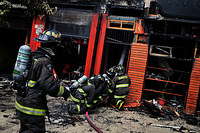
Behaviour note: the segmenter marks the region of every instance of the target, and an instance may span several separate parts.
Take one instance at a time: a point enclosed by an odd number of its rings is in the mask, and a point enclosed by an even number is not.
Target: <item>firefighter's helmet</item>
[[[95,84],[99,84],[98,85],[104,82],[105,81],[104,77],[100,75],[96,75],[94,78],[94,80]]]
[[[114,76],[115,74],[115,70],[116,66],[114,66],[106,70],[106,73],[111,76]]]
[[[116,66],[118,67],[115,68],[115,73],[118,75],[123,75],[125,71],[124,67],[122,67],[124,66],[120,64]]]
[[[37,38],[34,38],[34,41],[37,41],[43,43],[56,43],[60,42],[61,34],[61,33],[53,29],[49,29],[45,30],[42,34],[41,32]]]

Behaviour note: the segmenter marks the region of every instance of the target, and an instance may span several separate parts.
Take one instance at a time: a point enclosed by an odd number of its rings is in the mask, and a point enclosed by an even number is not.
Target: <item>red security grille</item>
[[[143,86],[144,82],[144,78],[146,70],[147,59],[148,55],[148,44],[137,43],[133,43],[131,48],[131,52],[128,71],[128,76],[130,76],[131,80],[130,90],[128,95],[126,101],[125,107],[135,107],[141,105],[136,101],[140,101],[141,99]]]
[[[194,62],[192,71],[190,81],[188,92],[186,103],[185,113],[186,112],[188,114],[194,114],[196,110],[197,102],[199,93],[200,79],[200,60],[199,58],[195,58],[195,61]]]

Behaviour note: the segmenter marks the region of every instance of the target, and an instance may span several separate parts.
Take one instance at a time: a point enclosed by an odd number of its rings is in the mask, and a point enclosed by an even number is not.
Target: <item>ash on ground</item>
[[[170,110],[163,109],[162,111],[156,108],[152,103],[153,102],[146,101],[146,104],[141,104],[141,106],[136,108],[128,108],[124,111],[120,111],[108,105],[99,107],[89,112],[89,117],[93,124],[97,126],[102,132],[107,133],[120,133],[124,132],[129,133],[152,133],[150,132],[158,133],[189,132],[200,132],[199,122],[199,118],[194,116],[189,116],[178,111],[179,116]],[[88,122],[85,114],[73,115],[68,114],[67,105],[72,101],[70,98],[66,101],[61,97],[54,98],[54,97],[47,96],[48,101],[49,113],[49,120],[46,116],[46,129],[48,133],[87,133],[85,132],[95,133],[97,132]],[[0,97],[1,101],[0,106],[0,120],[1,118],[0,127],[0,133],[19,133],[20,123],[16,115],[14,105],[15,97],[17,92],[9,88],[9,79],[1,78],[3,82],[4,86],[0,89]],[[158,115],[162,113],[165,115]]]

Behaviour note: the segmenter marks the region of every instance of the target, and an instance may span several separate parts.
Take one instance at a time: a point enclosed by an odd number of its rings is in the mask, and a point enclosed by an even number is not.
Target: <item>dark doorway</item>
[[[0,29],[0,38],[1,36],[0,43],[0,74],[11,74],[14,68],[15,63],[18,51],[20,46],[25,44],[26,32],[26,30],[2,29],[4,28]]]

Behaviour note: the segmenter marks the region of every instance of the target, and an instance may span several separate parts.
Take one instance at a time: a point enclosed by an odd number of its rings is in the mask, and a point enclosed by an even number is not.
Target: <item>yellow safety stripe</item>
[[[38,59],[34,59],[34,65],[36,63]]]
[[[109,71],[114,72],[114,69],[110,68]]]
[[[77,113],[81,112],[80,111],[80,105],[77,105],[78,111]]]
[[[55,37],[57,37],[55,33],[53,32],[52,31],[52,36]]]
[[[87,94],[82,90],[84,89],[79,88],[78,91],[81,92],[86,98]]]
[[[108,88],[109,93],[113,93],[113,90],[109,89]]]
[[[125,102],[122,102],[119,107],[119,110],[121,108],[124,103]]]
[[[101,96],[98,97],[102,102],[103,98],[102,96]]]
[[[120,85],[116,85],[116,88],[129,87],[129,84],[118,84]]]
[[[62,96],[62,95],[64,92],[64,87],[60,85],[59,91],[57,95],[58,96]]]
[[[122,101],[120,100],[118,100],[116,104],[116,106]]]
[[[121,100],[118,100],[118,101],[117,103],[116,106],[118,106],[118,109],[120,109],[122,107],[123,103],[125,102]],[[119,103],[121,104],[118,106]],[[121,102],[121,103],[120,102]]]
[[[80,100],[74,97],[70,94],[71,99],[75,102],[80,103]],[[82,100],[81,99],[81,103],[84,103],[86,101]]]
[[[43,116],[47,115],[47,110],[39,109],[32,108],[23,106],[21,105],[16,101],[15,102],[15,108],[21,112],[25,113],[26,114],[39,116]]]
[[[126,76],[121,76],[123,77],[118,77],[119,80],[124,79],[129,77]]]
[[[93,103],[97,103],[97,100],[93,100]]]
[[[126,97],[126,95],[119,96],[115,95],[114,94],[114,98],[117,99],[123,98],[124,100]]]
[[[31,79],[28,83],[28,87],[34,87],[37,82],[32,80]]]
[[[86,102],[86,105],[88,108],[92,106],[91,104],[87,104]]]
[[[44,34],[49,35],[50,35],[50,31],[48,31]]]

